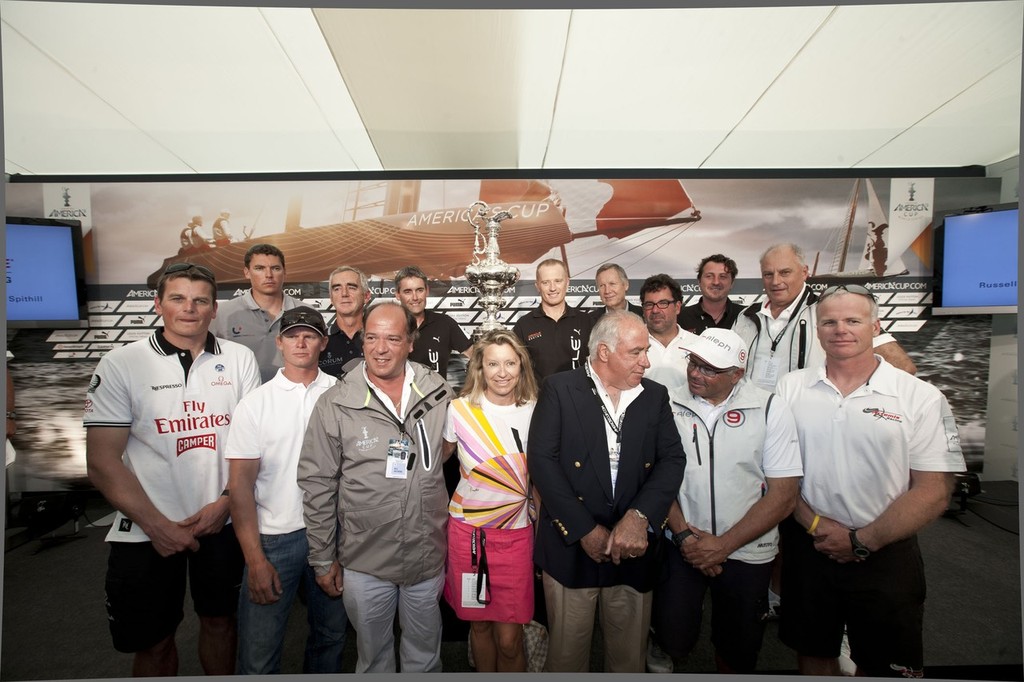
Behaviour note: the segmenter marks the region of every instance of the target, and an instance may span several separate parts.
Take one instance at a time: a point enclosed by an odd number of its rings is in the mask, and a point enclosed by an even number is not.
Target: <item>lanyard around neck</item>
[[[603,400],[601,399],[595,382],[592,376],[589,361],[584,365],[586,374],[590,384],[592,393],[599,407],[606,422],[615,434],[617,444],[621,444],[622,437],[621,432],[625,414],[625,409],[621,413],[617,424],[613,419]]]

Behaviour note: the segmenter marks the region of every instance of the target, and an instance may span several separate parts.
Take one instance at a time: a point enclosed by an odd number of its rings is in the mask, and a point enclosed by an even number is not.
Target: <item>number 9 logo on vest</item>
[[[727,426],[732,427],[740,427],[745,421],[745,414],[739,410],[730,410],[724,414],[724,421]]]

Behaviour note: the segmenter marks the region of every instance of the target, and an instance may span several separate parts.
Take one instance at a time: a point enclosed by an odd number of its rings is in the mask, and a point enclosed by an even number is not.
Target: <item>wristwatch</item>
[[[673,533],[671,538],[671,542],[675,545],[676,548],[680,548],[685,540],[692,535],[694,535],[693,531],[688,528],[684,530],[677,533]]]
[[[870,549],[861,542],[859,540],[856,535],[856,529],[851,529],[849,534],[854,555],[861,559],[867,559],[871,554]]]

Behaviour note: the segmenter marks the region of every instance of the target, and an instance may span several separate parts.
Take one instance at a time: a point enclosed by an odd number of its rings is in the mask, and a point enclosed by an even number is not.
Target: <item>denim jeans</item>
[[[273,604],[263,605],[253,603],[249,597],[248,586],[249,568],[245,568],[240,592],[238,612],[238,651],[237,674],[275,674],[280,672],[282,652],[288,618],[300,584],[304,582],[307,596],[307,617],[309,628],[302,673],[341,673],[342,650],[345,642],[347,618],[342,599],[328,597],[316,583],[314,571],[307,563],[308,546],[305,529],[285,534],[260,536],[262,548],[266,557],[278,573],[282,588],[281,598]]]

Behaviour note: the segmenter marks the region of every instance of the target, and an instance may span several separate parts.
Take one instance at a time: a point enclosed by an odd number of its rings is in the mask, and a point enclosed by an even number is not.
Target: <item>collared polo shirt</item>
[[[258,368],[253,353],[244,346],[208,335],[205,350],[192,360],[190,351],[177,348],[164,339],[162,329],[147,338],[110,351],[100,360],[87,390],[83,421],[86,427],[128,427],[129,433],[124,455],[125,466],[134,473],[147,497],[162,514],[172,521],[184,520],[218,498],[227,484],[227,466],[222,455],[235,408],[242,397],[260,385]],[[118,511],[106,541],[144,542],[150,540],[139,526]]]
[[[966,471],[955,421],[945,397],[936,387],[893,367],[876,355],[879,365],[866,383],[844,397],[828,378],[824,366],[791,372],[779,381],[778,394],[789,403],[795,418],[804,459],[804,476],[801,487],[802,496],[816,513],[832,518],[852,528],[860,528],[874,521],[901,495],[909,489],[910,470],[953,472]]]
[[[340,377],[343,373],[343,366],[353,359],[363,357],[363,337],[362,330],[357,331],[351,338],[337,326],[336,322],[332,322],[328,330],[328,342],[326,348],[319,356],[318,365],[321,370],[335,377]]]
[[[694,340],[697,337],[677,325],[677,334],[668,345],[664,345],[653,336],[649,335],[650,347],[648,353],[648,358],[651,366],[645,373],[645,377],[662,384],[670,389],[677,388],[687,389],[687,352],[682,348],[683,344]]]
[[[289,380],[281,369],[271,380],[242,398],[234,412],[224,455],[226,459],[259,459],[259,470],[255,484],[255,494],[259,533],[269,535],[285,534],[304,528],[301,490],[297,483],[297,465],[309,416],[317,400],[338,379],[321,371],[308,386]]]
[[[586,312],[566,305],[565,313],[557,321],[546,315],[540,306],[520,317],[513,327],[513,331],[528,349],[538,383],[551,374],[578,368],[588,355],[588,345],[594,318]]]
[[[418,328],[418,337],[409,356],[410,360],[419,362],[439,373],[442,378],[446,377],[450,354],[465,352],[472,344],[457,323],[447,315],[425,309],[423,322]]]
[[[702,298],[694,304],[682,308],[677,317],[677,323],[685,330],[695,335],[699,335],[708,328],[714,328],[731,329],[739,313],[744,309],[743,305],[730,299],[726,303],[726,309],[721,319],[717,321],[701,307]]]
[[[255,301],[250,289],[240,296],[218,305],[217,314],[210,327],[210,331],[216,336],[240,343],[254,352],[258,363],[263,384],[273,378],[279,368],[283,366],[283,361],[276,345],[276,337],[279,333],[281,314],[272,319]],[[282,312],[300,305],[301,301],[285,294],[282,307]]]

